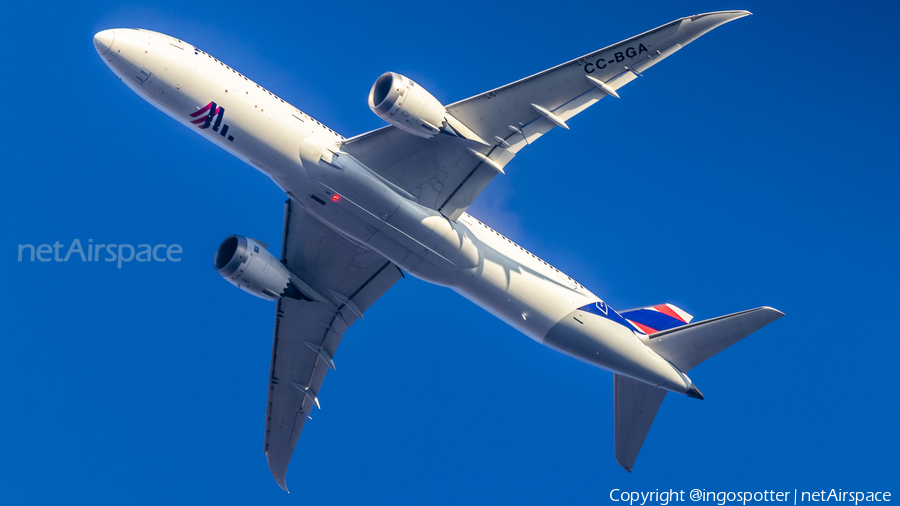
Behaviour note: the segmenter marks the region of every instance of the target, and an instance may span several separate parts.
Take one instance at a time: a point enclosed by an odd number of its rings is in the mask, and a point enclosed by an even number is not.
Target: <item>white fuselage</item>
[[[289,197],[337,233],[364,248],[374,250],[410,274],[433,283],[448,286],[533,339],[585,361],[669,390],[684,393],[692,387],[687,377],[645,345],[647,337],[614,321],[577,310],[600,299],[568,276],[466,213],[453,223],[436,211],[419,205],[414,197],[389,183],[340,148],[344,138],[222,62],[187,43],[160,33],[143,30],[117,29],[101,32],[94,38],[99,55],[129,87],[163,112],[269,176]],[[552,328],[575,327],[577,345],[569,346],[547,337]],[[211,102],[221,110],[216,115],[203,109]]]

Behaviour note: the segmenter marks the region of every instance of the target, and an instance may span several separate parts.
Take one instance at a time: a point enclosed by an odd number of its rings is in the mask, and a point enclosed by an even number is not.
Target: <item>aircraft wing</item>
[[[413,136],[391,125],[347,140],[342,148],[380,175],[418,198],[420,204],[439,211],[454,222],[487,185],[520,150],[557,126],[568,128],[566,121],[610,94],[618,96],[617,90],[636,78],[649,68],[707,32],[723,24],[750,14],[746,11],[723,11],[681,18],[639,35],[523,79],[447,106],[445,111],[488,144],[464,138],[439,134],[429,139]]]
[[[376,252],[357,247],[312,217],[298,205],[288,200],[285,205],[282,263],[319,293],[334,300],[335,304],[280,298],[277,303],[268,395],[264,448],[270,470],[280,486],[286,491],[285,474],[298,438],[313,405],[319,405],[318,394],[327,369],[335,367],[333,357],[345,331],[382,295],[403,275],[398,268]]]

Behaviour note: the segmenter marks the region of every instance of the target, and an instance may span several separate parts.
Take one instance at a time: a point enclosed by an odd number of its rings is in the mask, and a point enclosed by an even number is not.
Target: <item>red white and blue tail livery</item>
[[[667,330],[690,323],[694,316],[671,304],[660,304],[654,306],[624,311],[619,314],[643,333],[648,335]]]

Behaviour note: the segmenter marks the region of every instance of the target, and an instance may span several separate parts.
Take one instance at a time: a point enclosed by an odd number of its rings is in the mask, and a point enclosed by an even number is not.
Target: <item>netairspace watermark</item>
[[[891,492],[877,491],[847,491],[840,489],[809,491],[773,491],[775,490],[730,492],[701,489],[693,489],[686,493],[685,490],[658,490],[646,492],[626,491],[612,488],[609,497],[612,502],[626,503],[630,506],[643,506],[648,505],[667,506],[672,503],[689,502],[713,503],[722,506],[733,503],[743,505],[768,502],[785,503],[796,505],[803,503],[851,503],[855,505],[862,503],[891,502]]]
[[[18,244],[18,262],[28,261],[33,262],[68,262],[72,260],[79,260],[83,262],[115,262],[119,270],[123,264],[133,261],[140,262],[181,262],[180,256],[183,252],[182,246],[176,244],[169,245],[163,244],[152,245],[148,244],[140,244],[136,246],[129,244],[94,244],[92,239],[88,239],[88,243],[84,245],[77,237],[62,254],[65,245],[57,241],[52,244],[41,244],[36,246],[32,244]]]

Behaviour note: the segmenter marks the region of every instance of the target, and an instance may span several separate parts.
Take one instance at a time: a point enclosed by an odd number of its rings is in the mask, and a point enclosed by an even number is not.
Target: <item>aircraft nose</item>
[[[115,38],[115,32],[113,29],[109,29],[98,32],[94,37],[93,41],[95,48],[99,55],[105,54],[109,49],[113,43]]]

